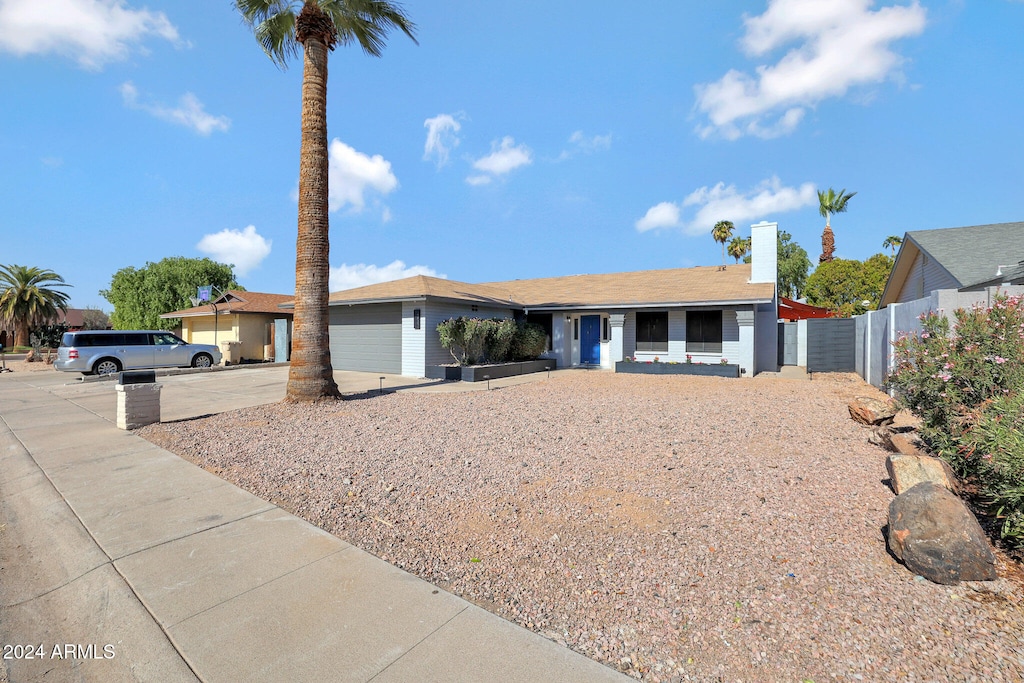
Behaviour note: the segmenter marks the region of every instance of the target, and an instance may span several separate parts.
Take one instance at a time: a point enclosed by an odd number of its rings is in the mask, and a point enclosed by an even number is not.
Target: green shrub
[[[511,350],[511,359],[519,361],[532,360],[537,358],[547,350],[547,336],[543,327],[532,323],[517,322],[516,335]]]
[[[442,346],[451,353],[454,359],[461,365],[473,365],[487,362],[499,363],[511,360],[527,360],[537,358],[546,348],[546,338],[543,328],[536,325],[518,322],[512,319],[487,319],[459,317],[443,321],[437,328]]]
[[[921,437],[937,455],[948,461],[957,473],[976,486],[978,501],[1000,517],[1003,536],[1015,544],[1024,544],[1024,374],[1024,302],[1021,297],[1000,296],[990,308],[981,306],[956,311],[952,330],[948,320],[931,312],[922,316],[923,331],[894,341],[895,369],[886,382],[902,405],[921,418]]]
[[[38,349],[43,348],[54,349],[60,346],[63,334],[68,331],[69,327],[66,323],[58,323],[56,324],[39,326],[31,331],[30,336],[30,340],[33,348]]]
[[[947,457],[955,469],[972,478],[979,486],[979,501],[999,520],[1001,536],[1014,546],[1024,546],[1024,390],[1012,394],[1000,396],[988,402],[979,410],[975,421],[965,432],[957,449]]]

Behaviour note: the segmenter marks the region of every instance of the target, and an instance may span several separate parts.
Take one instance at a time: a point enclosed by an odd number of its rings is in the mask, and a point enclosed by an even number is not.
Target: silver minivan
[[[167,367],[188,367],[207,368],[220,363],[222,355],[219,349],[213,345],[187,343],[172,333],[158,330],[82,330],[69,332],[63,335],[54,366],[58,370],[103,375],[115,373],[122,370]]]

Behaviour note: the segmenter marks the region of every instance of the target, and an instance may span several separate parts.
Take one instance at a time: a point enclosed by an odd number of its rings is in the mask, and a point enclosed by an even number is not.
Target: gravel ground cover
[[[814,381],[644,376],[582,371],[496,391],[464,393],[401,393],[307,406],[276,404],[145,428],[141,435],[340,537],[487,609],[639,679],[651,681],[891,681],[1024,681],[1024,590],[1017,565],[999,555],[1000,580],[941,587],[913,575],[887,553],[883,530],[892,493],[885,483],[884,452],[866,442],[867,431],[848,418],[847,401],[876,391],[852,375],[816,375]]]

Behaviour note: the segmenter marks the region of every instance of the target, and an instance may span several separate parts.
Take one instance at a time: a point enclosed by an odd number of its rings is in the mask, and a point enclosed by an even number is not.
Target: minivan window
[[[153,343],[156,345],[172,345],[183,344],[182,340],[173,334],[169,333],[159,333],[157,334],[153,334]]]
[[[123,334],[125,339],[123,343],[130,346],[148,345],[150,344],[149,335],[142,333]]]
[[[74,345],[74,339],[75,335],[71,333],[64,333],[61,342],[61,346],[70,347]]]

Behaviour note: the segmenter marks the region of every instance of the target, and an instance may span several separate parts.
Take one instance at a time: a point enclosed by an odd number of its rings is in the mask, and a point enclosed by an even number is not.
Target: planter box
[[[676,375],[694,375],[732,377],[738,378],[740,374],[740,367],[736,364],[718,364],[678,363],[674,364],[658,362],[651,363],[643,362],[615,362],[615,373],[640,374]]]
[[[538,360],[474,366],[427,366],[427,378],[434,379],[457,380],[469,382],[485,381],[484,376],[487,375],[491,380],[507,377],[533,373],[556,369],[556,361],[552,359],[540,359]]]
[[[431,379],[453,380],[456,381],[461,380],[462,374],[462,367],[453,365],[442,365],[440,366],[427,366],[426,371],[426,378]]]

